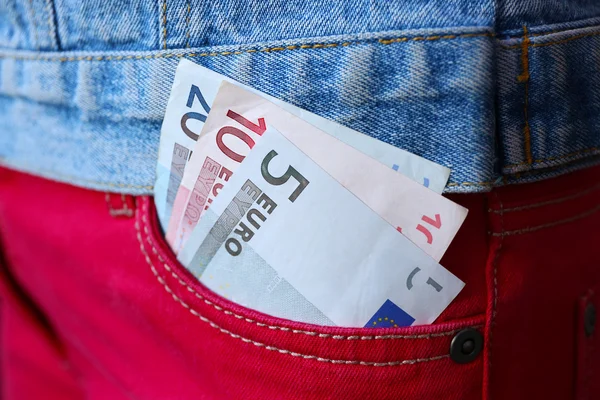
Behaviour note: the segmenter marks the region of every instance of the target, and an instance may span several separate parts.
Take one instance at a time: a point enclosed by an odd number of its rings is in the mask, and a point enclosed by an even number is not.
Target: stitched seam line
[[[293,329],[281,326],[264,324],[257,321],[232,312],[221,307],[215,304],[197,292],[194,288],[190,286],[174,271],[169,266],[160,255],[153,244],[148,228],[148,221],[144,212],[141,217],[144,227],[144,233],[146,236],[146,240],[151,247],[153,253],[158,259],[167,272],[191,293],[208,305],[209,305],[228,316],[253,324],[273,330],[279,330],[296,334],[301,334],[321,338],[329,338],[337,340],[377,340],[400,339],[429,339],[437,337],[451,336],[466,328],[462,328],[449,331],[429,334],[405,335],[369,335],[365,336],[357,335],[348,336],[344,335],[335,335],[303,330]],[[483,325],[475,325],[470,328],[479,329]],[[140,208],[138,203],[136,210]]]
[[[124,194],[120,193],[122,208],[117,209],[113,208],[111,198],[109,193],[105,191],[105,200],[108,206],[109,214],[113,217],[123,216],[130,217],[133,215],[133,210],[129,209],[126,199]]]
[[[493,186],[495,182],[493,181],[486,181],[482,182],[451,182],[447,184],[448,187],[467,186]]]
[[[267,350],[274,351],[284,354],[305,359],[312,359],[321,362],[336,364],[371,366],[376,367],[406,365],[439,360],[449,358],[449,354],[442,355],[425,358],[400,360],[388,362],[378,362],[354,360],[341,360],[324,358],[313,355],[309,355],[298,353],[268,345],[241,336],[221,327],[192,308],[175,294],[167,284],[165,280],[159,275],[144,247],[139,224],[139,214],[136,218],[135,226],[137,233],[137,238],[140,244],[140,249],[153,274],[166,291],[178,303],[189,311],[190,313],[219,331],[233,338],[238,339],[246,343],[250,343],[257,347],[263,348]],[[140,207],[136,207],[136,215]],[[146,224],[144,229],[147,230]]]
[[[580,39],[588,37],[596,36],[600,35],[600,31],[596,31],[592,32],[589,32],[581,34],[571,36],[563,39],[541,43],[537,43],[529,44],[529,46],[534,47],[544,47],[548,46],[561,44]],[[517,44],[508,46],[500,44],[503,49],[508,49],[512,50],[521,48],[522,44]],[[589,27],[583,27],[585,28],[592,29],[599,28],[600,26],[593,26]],[[550,33],[556,33],[565,32],[569,30],[573,30],[574,29],[569,29],[564,31],[552,32]],[[542,36],[540,35],[531,35],[534,36]]]
[[[37,32],[37,24],[35,18],[35,12],[33,4],[33,0],[29,0],[30,12],[33,29],[34,40],[35,42],[34,44],[36,49],[40,50],[39,40]]]
[[[550,205],[559,204],[571,200],[584,196],[600,189],[600,183],[587,189],[583,191],[567,196],[556,199],[546,201],[527,205],[509,208],[505,208],[500,210],[488,209],[488,211],[498,214],[526,210],[540,207]]]
[[[162,6],[162,10],[163,36],[163,49],[167,51],[167,0],[163,0]]]
[[[576,35],[563,39],[555,41],[548,42],[542,43],[535,43],[531,46],[533,47],[543,47],[553,45],[561,44],[587,37],[596,36],[600,35],[599,31],[595,32],[589,32],[584,34]]]
[[[54,61],[62,62],[75,61],[98,61],[144,59],[195,57],[203,57],[222,56],[239,55],[249,53],[265,53],[296,50],[317,49],[343,47],[354,45],[374,43],[374,41],[361,41],[330,43],[304,44],[284,46],[280,46],[257,49],[250,49],[235,51],[212,52],[170,53],[146,55],[112,56],[79,56],[75,57],[55,56],[40,56],[0,55],[0,58],[9,58],[27,60]],[[477,34],[451,35],[420,36],[416,37],[403,37],[388,39],[378,39],[377,43],[384,45],[389,45],[394,43],[414,41],[429,41],[446,40],[466,38],[489,37],[494,35],[490,33],[481,33]],[[166,23],[164,33],[166,34]],[[166,50],[166,40],[164,44]]]
[[[529,49],[530,41],[527,32],[527,27],[523,25],[524,35],[522,45],[521,59],[522,67],[522,73],[517,76],[517,81],[524,84],[524,103],[523,107],[524,123],[523,133],[524,135],[524,151],[527,165],[531,165],[533,162],[531,147],[531,132],[529,124],[528,112],[529,94],[529,82],[530,78],[529,69]]]
[[[492,364],[492,349],[493,329],[497,313],[498,291],[497,274],[497,270],[500,253],[503,245],[503,236],[500,236],[500,240],[494,256],[493,265],[493,293],[492,314],[490,320],[490,325],[488,331],[489,336],[488,361],[488,379],[491,374]],[[501,233],[505,232],[504,231],[503,208],[503,204],[499,197],[497,192],[495,194],[500,206],[500,225]],[[489,381],[487,385],[489,389]]]
[[[572,157],[583,154],[596,152],[600,150],[600,148],[596,147],[593,147],[580,150],[560,156],[557,156],[540,159],[534,160],[533,163],[541,163],[549,161],[558,160]],[[515,164],[510,164],[503,167],[505,168],[509,168],[521,166],[528,165],[527,161]]]
[[[185,47],[188,48],[190,47],[189,43],[190,37],[190,29],[189,31],[190,25],[190,21],[191,7],[190,0],[186,0],[186,16],[185,20],[186,24],[186,42]]]
[[[583,24],[583,25],[576,27],[567,27],[559,29],[555,29],[546,31],[542,31],[535,33],[529,35],[533,37],[546,36],[554,34],[566,32],[583,29],[592,29],[600,27],[599,25],[591,25]],[[578,21],[571,21],[574,22],[585,22],[581,20],[576,20]]]
[[[571,217],[545,224],[538,225],[533,227],[529,227],[521,229],[509,231],[497,232],[491,233],[492,236],[499,237],[515,235],[528,233],[568,223],[573,222],[578,220],[589,216],[599,211],[600,211],[600,205],[595,207],[584,212]]]
[[[54,25],[53,16],[54,12],[53,11],[53,7],[51,3],[52,0],[46,0],[45,5],[46,11],[48,15],[47,21],[49,29],[49,34],[53,43],[54,47],[54,48],[58,48],[58,46],[57,33]]]

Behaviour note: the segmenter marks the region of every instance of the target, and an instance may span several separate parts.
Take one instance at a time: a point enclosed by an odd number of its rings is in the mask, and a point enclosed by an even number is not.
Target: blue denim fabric
[[[182,56],[255,88],[453,169],[447,192],[486,191],[497,185],[542,179],[597,163],[600,150],[600,2],[588,0],[411,0],[399,2],[364,0],[269,0],[257,1],[121,0],[5,0],[0,3],[0,163],[13,168],[99,190],[151,195],[162,118],[177,63]]]

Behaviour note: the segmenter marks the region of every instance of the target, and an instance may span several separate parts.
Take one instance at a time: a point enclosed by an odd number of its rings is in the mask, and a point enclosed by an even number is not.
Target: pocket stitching
[[[310,336],[321,338],[330,338],[338,340],[368,340],[407,339],[429,339],[437,337],[451,336],[466,327],[449,331],[426,334],[408,335],[353,335],[349,336],[343,335],[335,335],[303,330],[293,329],[281,326],[265,324],[225,309],[215,304],[197,292],[194,288],[189,285],[169,266],[158,252],[152,242],[151,236],[148,230],[148,221],[145,215],[147,211],[148,204],[147,200],[143,202],[146,207],[141,218],[144,224],[144,232],[153,252],[162,264],[166,271],[170,272],[172,277],[174,278],[191,293],[204,302],[219,311],[227,315],[261,327],[266,327],[272,330],[280,330],[297,334],[304,334]],[[470,326],[474,329],[481,329],[483,324]],[[139,216],[136,216],[136,228],[140,234],[138,223]],[[150,263],[151,268],[155,271],[154,267],[149,259],[145,260]],[[136,207],[136,214],[141,207]],[[145,249],[141,248],[144,255]],[[186,303],[184,307],[189,308]],[[137,239],[141,241],[141,237]]]
[[[324,362],[334,364],[357,365],[378,367],[389,366],[409,365],[449,358],[449,354],[445,354],[426,358],[409,359],[386,362],[379,362],[355,360],[344,360],[323,358],[315,355],[310,355],[299,353],[269,345],[249,339],[223,328],[202,315],[191,307],[175,294],[162,277],[158,273],[148,253],[145,248],[141,235],[139,220],[139,206],[136,210],[137,216],[135,226],[137,233],[137,238],[140,244],[140,249],[153,274],[166,291],[178,303],[189,311],[193,315],[197,317],[202,321],[209,324],[210,326],[231,337],[264,349],[305,359],[313,359],[320,362]],[[147,225],[144,226],[145,233],[148,234]],[[152,247],[154,247],[150,241],[150,236],[146,237]],[[142,217],[145,224],[147,224],[146,218]]]

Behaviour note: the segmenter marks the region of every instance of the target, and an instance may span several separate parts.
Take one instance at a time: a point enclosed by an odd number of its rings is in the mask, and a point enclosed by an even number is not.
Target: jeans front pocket
[[[466,328],[472,328],[484,336],[485,303],[477,289],[485,296],[484,271],[478,259],[486,257],[485,240],[479,246],[474,238],[482,238],[479,233],[471,235],[477,215],[474,211],[442,263],[468,284],[462,292],[433,325],[404,328],[369,329],[314,326],[271,317],[235,304],[211,292],[177,262],[159,230],[152,199],[91,191],[0,168],[0,238],[7,262],[23,290],[38,306],[54,332],[77,385],[89,399],[151,399],[182,398],[231,399],[390,398],[421,399],[426,398],[481,399],[484,358],[482,352],[464,364],[450,356],[453,341]],[[482,255],[473,252],[481,247]]]
[[[460,331],[470,327],[483,332],[484,315],[426,326],[376,329],[324,327],[295,322],[265,315],[238,305],[211,292],[178,263],[164,241],[153,212],[153,202],[148,198],[139,198],[136,220],[140,248],[149,267],[173,304],[173,309],[187,315],[181,326],[173,327],[178,342],[191,356],[200,360],[196,365],[198,376],[206,390],[217,394],[221,387],[227,395],[223,397],[240,398],[400,398],[410,399],[431,398],[454,398],[458,399],[479,398],[481,394],[483,357],[477,357],[471,362],[460,364],[452,360],[450,355],[451,343]]]

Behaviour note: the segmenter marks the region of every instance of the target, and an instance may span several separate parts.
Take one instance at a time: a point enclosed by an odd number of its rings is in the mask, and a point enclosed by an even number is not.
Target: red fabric
[[[20,291],[6,269],[2,268],[0,272],[0,399],[83,399],[83,394],[77,386],[77,379],[61,344],[43,317]]]
[[[225,398],[288,399],[333,398],[354,399],[482,399],[572,398],[576,394],[600,399],[599,331],[581,343],[581,299],[600,290],[600,253],[596,249],[599,237],[600,169],[595,168],[540,183],[503,188],[486,195],[455,195],[450,198],[470,208],[469,217],[441,263],[466,283],[466,287],[433,326],[381,329],[325,328],[281,320],[240,307],[208,291],[175,261],[159,231],[151,199],[93,192],[0,168],[0,237],[7,269],[15,280],[9,285],[18,287],[30,299],[20,306],[6,300],[8,291],[2,291],[2,315],[25,315],[38,307],[49,324],[3,325],[0,347],[3,399],[72,398],[107,399]],[[470,364],[457,364],[448,357],[453,334],[465,327],[479,329],[485,337],[485,351]],[[31,382],[41,382],[45,396],[29,391],[24,376]],[[25,369],[19,359],[36,360]]]

